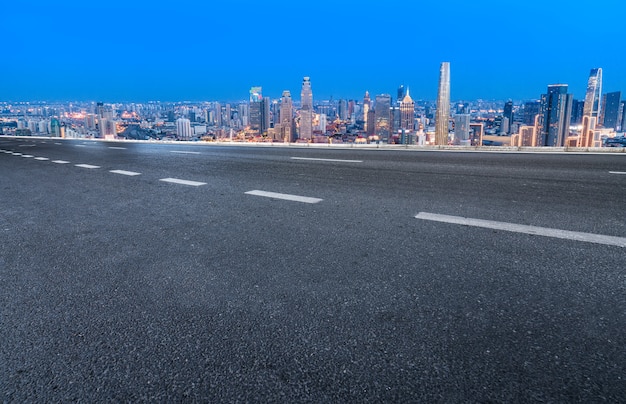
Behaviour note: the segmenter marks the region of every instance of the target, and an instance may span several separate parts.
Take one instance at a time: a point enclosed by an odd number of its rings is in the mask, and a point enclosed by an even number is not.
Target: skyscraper
[[[618,126],[619,113],[621,97],[621,91],[606,93],[602,98],[603,101],[601,107],[600,120],[600,124],[605,128],[610,128],[616,130]]]
[[[510,129],[513,122],[514,115],[513,110],[513,102],[510,100],[505,103],[503,113],[503,127],[504,125],[502,132],[509,134],[512,133]]]
[[[301,93],[301,100],[300,123],[299,139],[311,140],[313,129],[313,100],[311,84],[309,76],[303,78]]]
[[[601,106],[600,103],[602,83],[602,68],[591,69],[588,81],[584,105],[583,116],[589,116],[598,118]]]
[[[375,135],[378,136],[379,140],[386,141],[390,139],[392,130],[391,115],[391,96],[388,94],[381,94],[377,96],[376,94],[374,112],[375,110]]]
[[[450,66],[449,62],[442,62],[440,68],[439,84],[437,102],[435,140],[437,145],[446,145],[448,142],[448,123],[450,112]]]
[[[595,68],[590,71],[587,87],[584,105],[581,132],[578,138],[577,145],[579,147],[593,147],[594,131],[598,123],[601,105],[600,99],[601,95],[602,79],[602,68]]]
[[[285,90],[282,94],[280,109],[280,138],[285,142],[293,142],[293,104],[290,92],[289,90]]]
[[[364,130],[367,131],[368,125],[368,114],[371,106],[371,102],[370,98],[369,93],[370,92],[366,91],[364,96],[363,103],[363,114],[364,126]]]
[[[547,146],[560,147],[564,146],[569,133],[572,103],[573,98],[571,94],[567,94],[568,88],[568,84],[556,84],[548,86],[547,94],[542,94],[542,130],[540,134],[541,137],[537,143],[538,146]]]
[[[458,114],[454,116],[455,128],[455,140],[454,144],[457,144],[463,146],[471,146],[470,133],[470,114]]]
[[[262,87],[256,86],[250,88],[250,92],[249,120],[250,129],[261,132],[262,130],[262,116],[263,112],[262,107]]]
[[[408,131],[414,131],[414,118],[415,104],[411,97],[410,98],[409,90],[407,87],[406,94],[403,98],[400,103],[400,112],[401,116],[400,121],[400,129]]]

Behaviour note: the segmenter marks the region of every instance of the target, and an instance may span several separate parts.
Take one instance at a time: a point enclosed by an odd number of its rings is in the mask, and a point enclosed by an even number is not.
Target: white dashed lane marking
[[[364,161],[362,160],[351,160],[337,159],[317,158],[296,157],[291,157],[292,160],[299,160],[314,161],[331,162],[352,163],[361,163]]]
[[[588,233],[571,231],[510,223],[445,215],[424,212],[420,212],[415,218],[425,220],[476,227],[542,236],[601,244],[626,247],[626,238]]]
[[[21,156],[25,158],[31,158],[35,156],[31,155],[28,155],[25,154]]]
[[[134,176],[141,175],[141,173],[129,171],[121,170],[110,170],[111,173],[123,175],[130,176]]]
[[[51,162],[59,164],[67,164],[71,163],[69,161],[61,160],[54,160]]]
[[[613,171],[609,171],[610,174],[625,175],[626,175],[626,172]]]
[[[182,179],[170,178],[165,178],[158,180],[161,181],[170,183],[183,184],[181,185],[197,186],[205,185],[207,184],[203,182],[191,181]]]
[[[321,202],[323,199],[316,198],[296,195],[279,193],[256,190],[245,192],[245,194],[265,197],[284,200],[300,202],[312,204]]]
[[[41,161],[48,161],[49,159],[50,158],[42,157],[36,157],[33,159]]]
[[[119,147],[112,146],[108,147],[110,149],[121,150],[125,150],[128,148],[124,147]]]
[[[200,152],[192,151],[170,151],[171,153],[184,154],[200,154]]]
[[[101,167],[99,166],[91,165],[87,164],[76,164],[75,166],[77,167],[89,169],[96,169]]]

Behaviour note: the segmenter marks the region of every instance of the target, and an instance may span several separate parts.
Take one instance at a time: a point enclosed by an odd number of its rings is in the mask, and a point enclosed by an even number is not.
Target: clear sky
[[[550,83],[568,83],[575,98],[583,99],[589,69],[602,66],[604,77],[603,91],[626,91],[626,0],[523,0],[516,2],[497,0],[403,0],[313,0],[309,1],[249,0],[218,1],[210,0],[155,1],[151,0],[64,1],[6,0],[0,8],[0,32],[2,55],[0,63],[0,101],[60,100],[143,101],[246,100],[250,86],[262,85],[264,95],[276,98],[287,88],[298,101],[302,76],[311,76],[314,98],[362,98],[364,92],[395,94],[400,83],[408,86],[414,99],[436,99],[439,62],[451,62],[451,99],[536,99]]]

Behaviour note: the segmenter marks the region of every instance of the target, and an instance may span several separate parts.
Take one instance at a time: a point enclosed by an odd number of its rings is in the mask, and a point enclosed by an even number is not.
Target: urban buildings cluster
[[[240,142],[373,143],[476,146],[485,145],[599,147],[606,144],[606,139],[622,138],[626,122],[625,101],[621,100],[621,91],[602,93],[602,68],[590,69],[585,100],[576,100],[568,92],[568,84],[553,84],[535,101],[459,101],[451,103],[450,63],[444,61],[440,67],[438,95],[436,102],[412,99],[408,86],[400,85],[394,98],[389,94],[378,94],[373,97],[366,90],[362,99],[314,100],[312,80],[308,77],[303,78],[299,100],[294,100],[289,90],[283,91],[280,100],[264,96],[262,86],[251,86],[247,100],[235,102],[160,102],[107,104],[99,102],[52,103],[46,102],[0,102],[0,129],[2,135],[36,135],[76,138],[230,141]]]

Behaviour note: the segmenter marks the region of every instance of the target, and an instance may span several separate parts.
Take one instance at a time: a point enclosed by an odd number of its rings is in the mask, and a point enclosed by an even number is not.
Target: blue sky
[[[251,85],[262,85],[264,95],[276,98],[287,88],[297,100],[303,75],[311,77],[314,98],[362,98],[364,92],[394,94],[400,83],[410,87],[413,99],[436,99],[439,62],[450,61],[453,100],[494,99],[534,99],[546,90],[547,84],[566,83],[576,98],[583,98],[589,69],[602,66],[604,75],[603,91],[626,91],[626,16],[626,2],[619,0],[570,1],[532,0],[509,2],[500,0],[452,1],[370,0],[246,1],[179,0],[175,2],[109,0],[105,2],[7,0],[0,11],[0,34],[3,58],[0,64],[0,100],[74,100],[131,101],[233,100],[246,99]]]

